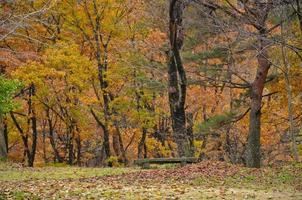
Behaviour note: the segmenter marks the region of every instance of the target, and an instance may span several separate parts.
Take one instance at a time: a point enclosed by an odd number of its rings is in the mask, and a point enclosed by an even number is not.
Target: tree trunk
[[[113,149],[115,153],[116,156],[119,157],[120,157],[121,153],[120,145],[119,143],[119,139],[117,131],[117,127],[114,133],[113,131],[112,138],[112,143]]]
[[[125,148],[124,148],[122,136],[119,130],[118,133],[119,143],[122,155],[122,159],[125,165],[126,164],[127,165],[128,164],[128,160],[126,154]]]
[[[107,159],[108,157],[109,159],[108,155],[110,155],[110,151],[109,136],[109,132],[106,126],[98,117],[93,110],[92,108],[91,111],[90,109],[92,115],[96,121],[97,123],[103,130],[104,139],[102,147],[102,153],[101,160],[103,161]]]
[[[8,131],[8,127],[7,120],[5,117],[5,120],[3,122],[4,126],[3,124],[4,128],[4,135],[6,146],[6,151],[8,154],[9,150],[9,146]]]
[[[5,138],[5,134],[4,131],[5,133],[4,129],[5,131],[3,120],[0,116],[0,162],[3,158],[3,160],[7,159],[7,150]]]
[[[170,44],[170,50],[168,53],[168,65],[169,87],[169,99],[170,109],[172,121],[172,126],[174,137],[175,142],[177,143],[178,151],[178,155],[181,157],[185,156],[186,152],[186,139],[187,135],[186,130],[186,117],[185,113],[186,91],[186,74],[183,66],[182,61],[180,54],[180,50],[182,47],[184,39],[184,34],[182,22],[182,16],[185,5],[183,1],[171,0],[169,10],[169,22]]]
[[[270,68],[271,63],[268,59],[268,54],[265,43],[264,38],[266,38],[266,34],[265,25],[261,25],[263,29],[259,30],[259,46],[257,59],[258,61],[258,66],[255,80],[252,84],[250,97],[251,101],[250,120],[249,129],[249,133],[247,146],[246,163],[247,167],[260,168],[261,157],[260,150],[261,117],[261,110],[262,96],[268,72]]]
[[[189,151],[190,149],[189,154],[190,152],[189,156],[191,157],[194,157],[195,151],[194,140],[193,125],[194,127],[193,114],[191,113],[190,112],[187,116],[187,124],[188,122],[187,132],[189,143]]]
[[[23,155],[25,160],[26,155],[29,161],[30,158],[32,156],[30,155],[31,153],[29,149],[28,138],[27,134],[25,134],[23,130],[19,124],[16,118],[12,112],[10,114],[13,121],[21,136],[22,141],[24,146],[24,153]]]
[[[100,30],[100,19],[101,18],[97,17],[94,31],[94,35],[96,46],[96,57],[98,69],[98,77],[100,86],[102,93],[103,100],[104,120],[104,125],[103,130],[104,128],[104,137],[103,146],[105,155],[104,156],[105,160],[111,156],[110,150],[109,131],[108,125],[110,117],[110,113],[109,108],[110,99],[109,94],[107,90],[108,86],[108,83],[106,79],[106,73],[108,65],[108,56],[107,51],[109,39],[105,45],[103,44],[104,49],[103,62],[102,64],[101,52],[101,48],[100,35],[99,36]]]
[[[122,136],[118,125],[116,121],[115,124],[115,130],[116,130],[113,135],[113,147],[117,156],[118,156],[123,163],[127,164],[127,162],[126,153],[124,148]]]
[[[47,155],[46,146],[46,132],[44,126],[42,132],[42,137],[43,151],[43,155],[44,163],[48,163]]]
[[[300,1],[302,0],[296,0],[297,8],[297,14],[299,22],[301,33],[302,31],[302,10],[301,6],[302,6]]]
[[[67,143],[68,147],[67,150],[68,148],[68,163],[69,165],[73,165],[74,159],[74,143],[73,145],[74,139],[74,132],[73,127],[71,124],[68,128],[68,139]]]
[[[80,166],[81,166],[81,139],[78,131],[78,136],[76,138],[77,152],[77,165]]]
[[[50,113],[48,107],[46,111],[46,112],[48,124],[49,130],[49,140],[54,153],[55,159],[53,160],[57,160],[60,164],[61,163],[63,162],[63,158],[60,155],[56,147],[54,136],[54,129],[52,121],[50,117]]]
[[[29,112],[31,124],[32,130],[32,146],[30,155],[28,161],[28,165],[29,167],[33,167],[34,162],[36,153],[37,139],[38,134],[37,127],[37,120],[35,110],[35,106],[33,100],[32,102],[32,97],[34,97],[36,93],[35,86],[36,85],[32,84],[29,91],[29,104],[28,102],[29,108]]]
[[[139,143],[138,148],[138,159],[144,158],[143,157],[143,151],[145,147],[145,143],[147,135],[147,130],[148,129],[144,128],[142,130],[142,136]],[[145,153],[146,155],[146,152]]]

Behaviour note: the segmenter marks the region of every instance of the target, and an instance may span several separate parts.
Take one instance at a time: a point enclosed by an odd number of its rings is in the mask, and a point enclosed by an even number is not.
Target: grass
[[[50,179],[54,180],[67,179],[77,179],[82,178],[97,177],[122,174],[128,172],[132,172],[136,169],[122,168],[85,168],[65,166],[53,167],[28,168],[20,168],[12,167],[6,164],[2,163],[0,166],[0,181],[12,181],[16,180],[20,181],[31,180],[37,180]]]

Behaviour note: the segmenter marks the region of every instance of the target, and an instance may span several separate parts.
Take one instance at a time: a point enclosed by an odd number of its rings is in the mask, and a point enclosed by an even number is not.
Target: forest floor
[[[302,199],[302,164],[295,164],[279,167],[256,169],[249,169],[239,166],[231,165],[220,162],[212,162],[208,161],[197,164],[181,167],[173,165],[158,166],[154,169],[142,170],[138,168],[90,168],[64,167],[54,167],[24,168],[17,165],[7,164],[0,164],[0,199],[112,199],[201,199],[286,199]]]

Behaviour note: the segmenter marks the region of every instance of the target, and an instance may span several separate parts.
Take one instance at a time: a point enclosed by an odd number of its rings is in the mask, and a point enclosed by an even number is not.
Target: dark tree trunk
[[[169,15],[169,23],[170,45],[170,50],[168,53],[168,65],[169,87],[169,99],[170,109],[172,121],[172,126],[174,137],[174,139],[177,144],[178,149],[178,153],[180,157],[185,156],[186,152],[186,139],[187,135],[186,130],[186,116],[185,112],[186,92],[186,75],[180,54],[180,50],[182,47],[184,39],[184,33],[182,21],[183,13],[185,6],[184,2],[180,0],[170,0]]]
[[[90,109],[92,115],[96,121],[98,125],[102,128],[104,137],[104,139],[102,147],[102,153],[101,158],[103,162],[105,160],[110,157],[107,156],[110,155],[110,151],[109,136],[109,132],[106,126],[98,117],[93,110],[92,108],[91,111]]]
[[[258,67],[255,80],[252,84],[250,97],[251,101],[250,119],[249,130],[248,142],[247,144],[246,165],[249,167],[259,168],[261,164],[260,142],[261,124],[261,107],[263,91],[265,84],[268,72],[271,64],[268,58],[268,53],[266,47],[265,40],[266,36],[265,23],[262,23],[262,28],[259,32],[259,46],[257,59],[258,61]]]
[[[6,151],[8,154],[9,150],[9,146],[8,131],[8,126],[6,118],[5,119],[3,122],[5,124],[3,125],[4,127],[4,137],[6,145]]]
[[[301,0],[296,0],[297,8],[297,14],[300,26],[300,29],[302,33],[302,7],[301,9],[302,5]]]
[[[0,118],[0,160],[8,158],[7,157],[7,148],[5,138],[5,130],[4,126],[3,119]]]
[[[128,160],[126,154],[125,148],[124,148],[122,136],[120,131],[118,131],[118,133],[119,143],[122,155],[122,162],[127,165],[128,164]]]
[[[36,85],[32,84],[29,91],[29,100],[28,104],[29,108],[29,114],[31,123],[32,131],[32,146],[30,155],[28,161],[28,165],[29,167],[33,167],[34,162],[36,153],[37,139],[38,134],[37,127],[37,120],[35,110],[35,106],[32,100],[32,97],[34,97],[36,93],[35,86]]]
[[[108,66],[108,52],[107,52],[109,41],[110,43],[110,35],[108,38],[107,42],[103,43],[100,38],[100,32],[101,26],[100,28],[101,20],[97,9],[94,5],[94,11],[97,16],[95,20],[94,33],[94,37],[96,46],[96,50],[95,54],[97,62],[98,72],[98,77],[100,86],[102,93],[103,100],[104,120],[104,139],[103,146],[105,155],[104,156],[105,160],[111,156],[110,148],[109,133],[109,128],[110,112],[109,107],[110,99],[108,91],[108,82],[106,79],[106,73]],[[101,45],[101,43],[104,49],[103,55],[102,57]]]
[[[147,130],[148,129],[144,128],[142,130],[142,136],[139,143],[138,148],[138,157],[139,159],[143,158],[143,154],[143,150],[145,150],[145,155],[144,157],[146,157],[146,149],[145,145],[146,146],[145,144],[147,135]]]
[[[74,132],[73,127],[71,124],[68,128],[68,139],[67,143],[68,147],[67,150],[68,148],[68,163],[69,165],[73,165],[74,159]]]
[[[28,138],[27,134],[25,134],[23,130],[19,124],[16,118],[12,112],[10,114],[13,121],[21,136],[22,141],[24,146],[24,153],[23,155],[25,160],[26,155],[29,160],[30,158],[30,154],[31,154],[29,149]]]
[[[76,138],[77,152],[77,165],[80,166],[81,166],[81,139],[78,131],[78,136]]]
[[[127,162],[126,153],[124,148],[122,136],[118,125],[116,121],[115,123],[115,130],[116,130],[113,134],[113,147],[117,157],[119,157],[119,158],[123,163],[127,164]]]
[[[191,113],[190,112],[187,116],[187,124],[188,122],[187,130],[187,134],[189,142],[189,154],[190,152],[189,156],[192,157],[193,157],[195,153],[194,140],[193,125],[194,127],[193,114]]]
[[[110,149],[109,132],[108,124],[110,119],[110,114],[109,107],[110,99],[109,94],[107,90],[108,86],[108,82],[106,80],[106,76],[105,74],[107,70],[107,49],[106,51],[107,46],[103,47],[105,48],[104,59],[104,64],[102,64],[101,59],[101,51],[100,47],[99,36],[97,35],[96,34],[95,38],[97,45],[97,49],[96,56],[98,64],[98,76],[102,93],[103,100],[104,118],[104,128],[103,126],[104,133],[104,137],[103,146],[105,155],[104,156],[105,159],[109,158],[111,155]]]
[[[106,128],[104,132],[104,139],[103,143],[104,151],[105,155],[104,156],[105,159],[109,158],[111,156],[110,147],[109,134],[109,130]]]
[[[121,151],[120,148],[118,135],[116,131],[114,133],[113,131],[112,138],[112,144],[115,155],[118,157],[121,155]]]
[[[49,140],[54,153],[55,159],[53,160],[57,160],[60,164],[61,163],[63,162],[63,158],[60,155],[56,146],[55,140],[54,137],[54,129],[52,121],[50,115],[50,111],[47,107],[46,112],[47,118],[49,130]]]
[[[48,163],[47,155],[46,148],[46,133],[45,128],[43,128],[42,133],[42,137],[43,151],[43,155],[44,163]]]

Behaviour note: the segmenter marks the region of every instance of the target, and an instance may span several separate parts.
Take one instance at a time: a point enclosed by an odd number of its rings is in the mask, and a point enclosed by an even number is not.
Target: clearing
[[[13,164],[0,164],[0,199],[112,199],[202,199],[287,199],[302,199],[302,164],[296,164],[279,167],[256,169],[249,169],[239,166],[230,165],[222,162],[205,161],[201,163],[179,167],[175,165],[155,166],[159,168],[144,170],[137,168],[98,168],[56,167],[26,168]]]

